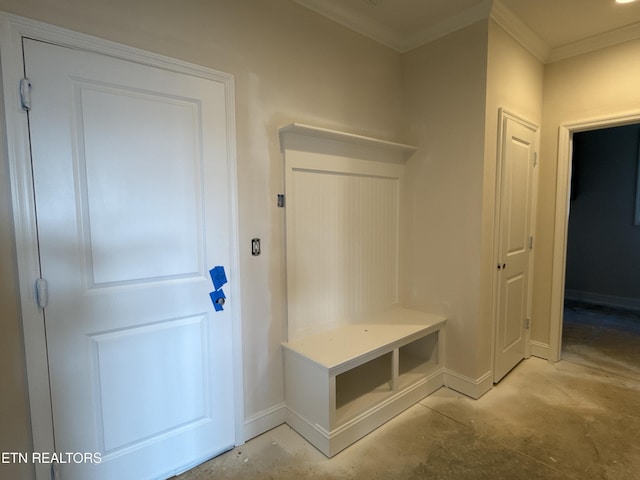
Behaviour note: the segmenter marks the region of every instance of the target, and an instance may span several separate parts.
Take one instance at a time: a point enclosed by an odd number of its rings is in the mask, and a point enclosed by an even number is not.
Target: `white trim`
[[[36,224],[29,151],[29,136],[26,116],[21,107],[17,87],[23,73],[22,38],[27,37],[72,48],[82,49],[167,70],[218,81],[225,85],[226,101],[230,207],[231,260],[230,271],[234,273],[230,288],[235,301],[232,309],[234,362],[233,366],[236,443],[244,443],[244,410],[241,327],[240,271],[238,221],[234,81],[232,75],[167,57],[13,15],[0,12],[0,45],[7,139],[7,151],[11,184],[21,309],[24,334],[28,386],[34,451],[53,452],[54,448],[51,402],[48,388],[49,382],[43,314],[34,301],[34,280],[39,277],[39,267]],[[36,479],[48,479],[50,475],[48,464],[38,464],[36,468]]]
[[[500,263],[500,241],[502,190],[502,169],[503,141],[505,125],[505,117],[503,107],[498,108],[498,120],[496,145],[495,174],[495,182],[493,222],[493,247],[491,264],[492,274],[491,290],[490,294],[491,302],[491,325],[492,329],[491,346],[491,356],[492,368],[495,373],[496,353],[496,345],[498,336],[499,286],[499,280],[500,276],[494,266]]]
[[[634,40],[640,38],[640,24],[636,23],[621,28],[590,37],[552,49],[547,59],[547,64],[594,51],[600,49]]]
[[[239,210],[238,174],[237,169],[237,145],[235,109],[235,81],[233,75],[211,70],[210,73],[221,74],[227,77],[225,84],[226,93],[225,98],[227,137],[227,167],[230,220],[229,229],[231,250],[230,255],[230,291],[235,301],[231,310],[232,316],[232,347],[234,403],[235,431],[235,441],[236,445],[244,444],[245,439],[244,402],[244,368],[243,364],[242,305],[240,248]]]
[[[551,289],[549,353],[547,358],[555,363],[561,359],[563,311],[564,307],[566,258],[571,170],[572,142],[573,134],[577,132],[630,124],[640,122],[640,111],[635,111],[593,119],[562,124],[559,128],[556,181],[556,189],[552,270]]]
[[[255,414],[247,418],[244,425],[245,441],[247,441],[272,429],[284,423],[287,412],[285,402],[281,402],[269,408]]]
[[[552,48],[533,30],[505,5],[503,0],[485,0],[470,8],[421,30],[407,33],[390,27],[381,22],[362,14],[362,12],[333,2],[330,7],[324,0],[293,0],[298,4],[308,9],[371,39],[400,53],[405,53],[480,21],[491,18],[534,56],[543,63],[547,64],[600,49],[640,38],[640,23],[633,24],[564,45]]]
[[[492,8],[492,1],[486,0],[470,8],[440,22],[428,28],[419,31],[404,40],[404,47],[401,53],[405,53],[411,50],[439,39],[476,23],[480,21],[488,19]]]
[[[310,137],[333,142],[357,145],[367,148],[383,150],[402,157],[405,159],[417,151],[418,147],[410,145],[339,131],[297,123],[293,123],[279,128],[279,135],[281,152],[284,154],[287,149],[294,149],[298,148],[303,150],[312,149],[312,145],[296,142],[297,137]]]
[[[485,0],[459,13],[430,26],[407,35],[404,31],[392,28],[372,18],[363,15],[361,11],[340,5],[337,1],[328,6],[325,0],[293,0],[298,4],[396,51],[400,53],[404,53],[443,37],[449,34],[462,29],[479,21],[487,19],[490,13],[492,4],[492,0]]]
[[[495,0],[491,14],[491,18],[542,63],[547,64],[573,57],[640,38],[640,24],[636,23],[620,28],[553,48],[552,48],[531,29],[515,14],[509,8],[504,5],[503,0]]]
[[[402,39],[398,38],[397,32],[382,23],[358,13],[336,2],[329,8],[324,0],[293,0],[298,4],[339,24],[353,31],[363,35],[402,54],[404,47]]]
[[[39,256],[38,252],[35,210],[30,163],[27,116],[21,108],[18,87],[23,72],[21,43],[22,33],[29,29],[12,17],[1,15],[0,20],[0,55],[2,63],[2,77],[8,165],[11,188],[18,274],[19,296],[25,346],[26,369],[32,434],[33,450],[40,452],[55,452],[47,358],[47,350],[43,314],[38,307],[35,298],[33,282],[39,277]],[[48,479],[49,466],[42,464],[34,464],[36,479]]]
[[[496,0],[493,5],[490,17],[502,28],[508,33],[527,50],[539,60],[545,64],[550,55],[551,51],[548,45],[516,15],[500,1]]]
[[[539,358],[548,359],[549,357],[549,346],[550,345],[535,341],[531,341],[530,345],[531,349],[531,355]]]
[[[286,409],[286,423],[303,436],[327,457],[331,457],[363,437],[405,410],[419,402],[443,386],[443,370],[439,369],[431,374],[410,386],[399,391],[394,395],[368,409],[347,422],[329,431],[293,409],[289,405]]]
[[[535,261],[537,249],[536,246],[536,238],[538,237],[537,228],[538,199],[539,191],[539,174],[541,161],[540,148],[541,137],[540,132],[540,126],[536,124],[535,155],[532,184],[532,198],[530,224],[530,237],[532,240],[529,262],[528,309],[528,327],[526,334],[525,359],[532,355],[532,340],[531,336],[533,324],[536,320],[533,316],[534,290],[533,286],[535,277]]]
[[[535,31],[530,28],[514,13],[504,5],[503,0],[495,0],[491,12],[490,17],[528,51],[544,64],[548,64],[633,40],[640,39],[640,22],[553,48],[548,45]]]
[[[624,297],[613,295],[603,294],[592,292],[582,291],[570,289],[565,289],[565,298],[591,304],[600,305],[637,311],[640,311],[640,299],[636,298]]]
[[[556,193],[553,249],[550,316],[549,331],[549,354],[548,359],[553,362],[559,361],[561,357],[562,323],[564,295],[567,241],[571,168],[572,142],[572,134],[567,127],[561,126],[559,131],[556,180]]]
[[[444,385],[448,388],[468,396],[474,399],[478,399],[493,387],[493,371],[488,371],[480,377],[476,379],[470,378],[449,369],[444,369]]]

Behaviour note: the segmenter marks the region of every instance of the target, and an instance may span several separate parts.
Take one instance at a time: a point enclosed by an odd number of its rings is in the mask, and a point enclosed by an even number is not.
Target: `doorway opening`
[[[637,247],[640,243],[640,228],[637,224],[637,189],[640,124],[631,124],[579,132],[573,136],[565,280],[562,339],[562,355],[563,359],[605,370],[614,363],[637,374],[640,357],[636,358],[634,346],[640,334],[640,251]]]
[[[619,115],[613,115],[599,119],[583,121],[568,124],[564,124],[559,127],[557,172],[557,185],[555,203],[555,212],[551,292],[550,331],[548,357],[550,361],[558,361],[562,358],[565,292],[565,282],[567,259],[570,199],[572,171],[572,161],[574,146],[574,137],[584,132],[631,125],[640,123],[640,112]]]

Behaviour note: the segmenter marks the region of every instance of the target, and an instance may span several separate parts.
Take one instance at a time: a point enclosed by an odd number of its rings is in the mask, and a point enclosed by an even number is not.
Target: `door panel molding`
[[[34,283],[40,274],[33,182],[31,170],[29,135],[26,112],[22,110],[18,86],[23,74],[22,39],[26,37],[62,46],[88,51],[170,71],[217,81],[224,85],[225,93],[228,181],[230,213],[229,229],[231,250],[231,269],[234,273],[234,280],[228,287],[236,300],[232,312],[232,333],[234,372],[235,434],[236,444],[244,443],[244,422],[242,366],[240,271],[238,244],[238,220],[234,88],[233,76],[207,68],[17,16],[0,12],[0,43],[7,150],[13,210],[21,310],[24,337],[33,444],[35,452],[54,452],[54,442],[43,311],[36,304]],[[50,464],[35,464],[37,479],[48,479],[50,475]]]

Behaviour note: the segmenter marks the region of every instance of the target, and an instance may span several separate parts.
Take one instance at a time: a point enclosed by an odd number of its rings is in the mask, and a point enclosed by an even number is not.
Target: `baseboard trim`
[[[284,402],[281,402],[269,408],[255,414],[245,420],[245,441],[249,440],[284,423],[285,423],[286,413],[286,406]]]
[[[473,379],[448,369],[445,369],[444,379],[446,387],[470,397],[474,399],[478,399],[493,387],[493,372],[489,371],[477,379]]]
[[[550,357],[549,353],[550,349],[549,345],[544,343],[535,341],[530,342],[531,351],[531,355],[540,358],[545,359],[549,359]]]
[[[443,373],[441,369],[431,375],[400,391],[382,402],[373,406],[345,423],[329,431],[310,421],[292,409],[287,407],[286,423],[304,437],[327,457],[331,457],[379,427],[403,411],[419,402],[438,389],[443,386]]]
[[[611,307],[627,309],[636,311],[640,311],[640,299],[636,298],[624,297],[569,289],[565,289],[565,299],[570,300],[579,301],[587,303],[607,306]]]

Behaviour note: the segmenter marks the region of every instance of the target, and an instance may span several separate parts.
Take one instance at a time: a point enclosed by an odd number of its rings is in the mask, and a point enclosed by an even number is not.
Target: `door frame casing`
[[[640,122],[640,111],[631,112],[569,122],[560,125],[558,133],[558,140],[556,184],[553,249],[549,332],[549,348],[548,361],[556,362],[561,359],[563,319],[565,292],[565,277],[569,213],[569,203],[571,176],[571,164],[573,149],[573,134],[586,131],[628,125]]]
[[[500,262],[500,240],[502,197],[502,183],[503,160],[506,120],[511,119],[534,131],[535,136],[534,151],[539,153],[540,133],[540,127],[535,123],[509,111],[501,106],[498,110],[498,130],[496,162],[496,197],[494,217],[494,246],[492,267]],[[496,356],[499,328],[498,321],[499,297],[499,284],[500,278],[498,271],[494,268],[493,273],[492,312],[493,324],[492,351],[492,372],[493,382],[496,383]],[[536,164],[533,169],[531,180],[532,184],[529,229],[531,235],[535,238],[538,188],[538,169]],[[535,248],[530,251],[529,258],[529,277],[527,287],[527,316],[531,318],[533,295],[533,279]],[[524,359],[529,358],[531,354],[531,326],[525,332]]]
[[[222,83],[225,89],[228,184],[230,215],[229,232],[231,249],[230,254],[230,270],[234,274],[229,286],[234,303],[231,312],[232,327],[234,416],[236,445],[244,444],[244,397],[243,384],[239,244],[234,79],[232,75],[120,44],[17,16],[0,12],[0,50],[6,143],[17,257],[19,294],[25,349],[27,380],[34,452],[54,452],[54,436],[49,381],[44,314],[35,301],[34,281],[40,276],[37,230],[27,113],[22,109],[18,85],[23,77],[24,63],[22,52],[22,38],[27,37],[66,47],[88,51],[188,75],[200,77]],[[49,466],[45,464],[36,465],[36,479],[49,478]]]

